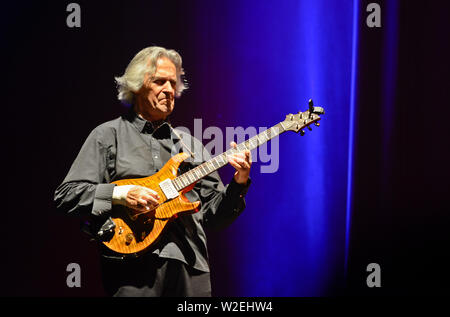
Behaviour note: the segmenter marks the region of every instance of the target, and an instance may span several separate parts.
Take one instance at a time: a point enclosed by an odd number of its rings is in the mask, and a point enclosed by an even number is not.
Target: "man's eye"
[[[157,79],[153,80],[153,83],[159,86],[164,86],[167,81],[168,80],[160,79]],[[174,88],[176,87],[176,81],[172,80],[169,80],[170,85]]]

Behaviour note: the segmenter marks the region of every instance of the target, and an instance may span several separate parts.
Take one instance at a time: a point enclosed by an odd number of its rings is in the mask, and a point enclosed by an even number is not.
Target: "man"
[[[176,153],[183,151],[194,155],[179,168],[184,172],[196,166],[210,157],[201,142],[185,132],[173,129],[167,119],[174,109],[175,97],[179,97],[184,89],[182,59],[176,51],[158,47],[148,47],[139,52],[131,61],[122,77],[117,78],[120,101],[133,105],[128,114],[99,126],[92,131],[85,142],[66,177],[55,193],[55,201],[59,209],[69,214],[86,215],[90,218],[89,231],[101,241],[103,232],[114,227],[111,217],[112,211],[125,206],[137,212],[152,210],[161,199],[153,189],[130,185],[118,186],[110,183],[121,179],[145,177],[155,173]],[[143,254],[135,258],[125,257],[108,249],[101,244],[103,283],[107,294],[117,296],[211,296],[211,289],[205,229],[224,226],[232,222],[245,208],[244,197],[250,183],[249,175],[251,164],[250,151],[231,154],[228,161],[236,170],[231,182],[225,187],[216,171],[200,180],[186,196],[190,201],[201,201],[200,210],[196,213],[182,214],[167,225],[157,241]],[[235,142],[230,145],[236,147]]]

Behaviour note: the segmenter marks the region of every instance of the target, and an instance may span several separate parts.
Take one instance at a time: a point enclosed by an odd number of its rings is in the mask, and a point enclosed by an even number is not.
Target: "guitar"
[[[178,166],[191,155],[184,153],[180,153],[173,156],[156,174],[142,178],[117,180],[111,183],[119,185],[137,185],[147,187],[157,192],[160,197],[160,203],[155,209],[137,214],[133,211],[129,210],[116,217],[111,216],[115,226],[111,228],[108,241],[101,241],[105,246],[114,251],[125,255],[138,254],[144,251],[156,241],[169,221],[174,220],[180,213],[197,212],[200,202],[191,202],[185,197],[185,193],[193,189],[197,181],[227,164],[227,155],[245,150],[252,150],[284,132],[293,131],[304,135],[304,128],[311,130],[310,125],[314,124],[319,127],[320,115],[325,113],[323,108],[313,106],[313,102],[309,99],[309,107],[307,111],[287,115],[285,120],[245,141],[221,154],[178,176]]]

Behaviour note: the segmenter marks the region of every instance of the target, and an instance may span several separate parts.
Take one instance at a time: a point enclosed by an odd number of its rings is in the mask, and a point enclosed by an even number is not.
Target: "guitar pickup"
[[[160,183],[159,185],[162,191],[166,197],[168,199],[172,199],[178,197],[179,195],[178,191],[176,189],[173,184],[171,179],[169,178]]]

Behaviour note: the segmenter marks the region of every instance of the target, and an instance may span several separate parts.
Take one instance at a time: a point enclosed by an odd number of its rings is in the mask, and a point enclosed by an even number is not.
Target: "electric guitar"
[[[309,107],[307,111],[287,115],[285,120],[245,141],[221,154],[178,176],[178,166],[191,155],[184,153],[180,153],[175,155],[164,165],[162,169],[153,175],[142,178],[117,180],[111,183],[119,185],[137,185],[147,187],[157,192],[160,197],[160,204],[152,210],[137,214],[136,212],[124,207],[127,211],[116,217],[111,217],[115,225],[110,231],[107,241],[102,241],[105,246],[114,251],[125,255],[138,254],[144,251],[156,241],[169,221],[176,218],[180,213],[197,212],[200,202],[190,202],[184,194],[193,189],[197,181],[227,164],[227,155],[245,150],[252,150],[284,132],[289,131],[299,132],[304,135],[304,128],[311,130],[311,124],[319,126],[320,115],[324,114],[324,109],[320,107],[314,107],[312,100],[309,100]]]

